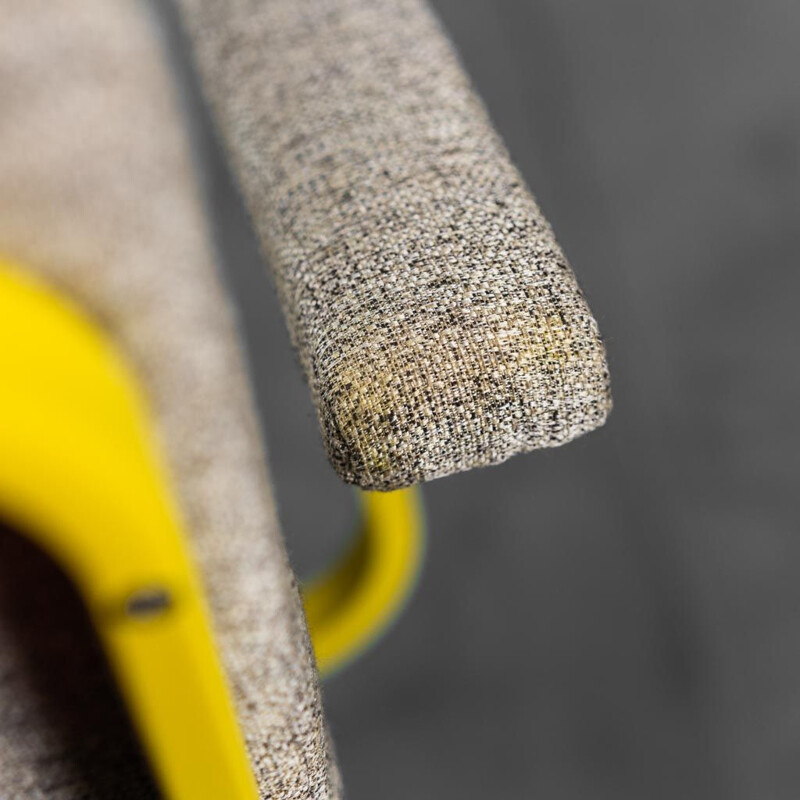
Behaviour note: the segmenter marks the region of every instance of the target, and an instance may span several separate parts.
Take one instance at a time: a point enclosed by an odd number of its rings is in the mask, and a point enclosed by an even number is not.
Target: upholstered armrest
[[[607,366],[596,324],[553,234],[494,130],[437,22],[421,0],[180,0],[213,108],[278,285],[287,321],[313,393],[327,453],[343,480],[371,489],[391,489],[502,460],[533,448],[559,445],[602,424],[610,408]]]

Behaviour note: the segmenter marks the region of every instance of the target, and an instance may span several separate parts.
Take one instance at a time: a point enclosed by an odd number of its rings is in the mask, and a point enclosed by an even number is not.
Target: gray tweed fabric
[[[432,14],[420,0],[179,0],[210,99],[277,282],[288,324],[315,398],[322,434],[331,462],[344,480],[371,489],[393,489],[473,467],[495,463],[532,448],[559,445],[603,423],[611,405],[605,356],[595,323],[553,234],[508,156]]]
[[[212,608],[217,637],[262,796],[274,800],[328,800],[339,796],[339,783],[323,721],[318,686],[301,607],[280,536],[231,311],[213,265],[187,147],[158,40],[135,0],[3,0],[0,28],[0,254],[21,263],[72,298],[104,326],[143,380]],[[24,547],[1,534],[0,610],[15,612],[0,616],[0,799],[95,800],[142,800],[155,794],[117,704],[110,699],[102,660],[81,649],[83,624],[65,611],[64,593]],[[36,580],[33,596],[13,584]],[[45,697],[51,689],[61,696],[56,709]]]

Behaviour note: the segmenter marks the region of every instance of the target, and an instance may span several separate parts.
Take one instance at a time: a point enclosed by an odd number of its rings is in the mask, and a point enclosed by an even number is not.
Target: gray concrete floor
[[[431,540],[424,578],[406,614],[380,646],[325,686],[326,704],[351,800],[426,798],[545,798],[552,800],[671,798],[795,798],[800,791],[800,506],[797,499],[800,387],[798,374],[800,262],[800,4],[792,0],[683,0],[648,4],[633,0],[436,0],[436,6],[511,150],[567,250],[608,342],[616,407],[606,428],[564,448],[518,458],[504,465],[435,482],[425,488]],[[351,497],[324,461],[309,400],[248,222],[205,122],[196,130],[221,257],[241,307],[284,528],[293,562],[302,575],[321,565],[341,548],[351,521]]]

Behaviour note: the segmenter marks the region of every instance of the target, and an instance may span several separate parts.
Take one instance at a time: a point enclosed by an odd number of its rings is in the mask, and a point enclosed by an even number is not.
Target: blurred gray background
[[[626,0],[438,0],[434,3],[508,146],[558,233],[608,341],[616,406],[607,427],[565,448],[519,457],[502,466],[442,480],[425,487],[430,534],[428,559],[421,585],[403,617],[378,647],[325,685],[326,706],[351,800],[538,798],[573,800],[609,798],[796,798],[800,793],[800,565],[798,315],[800,239],[800,4],[795,0],[677,0],[662,4]],[[288,547],[296,570],[307,575],[340,552],[353,521],[352,497],[324,461],[314,415],[250,227],[184,62],[183,68],[219,251],[241,309]]]

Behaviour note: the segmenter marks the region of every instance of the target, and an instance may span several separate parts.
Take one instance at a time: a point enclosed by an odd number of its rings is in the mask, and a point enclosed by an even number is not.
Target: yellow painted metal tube
[[[68,572],[89,610],[164,795],[172,800],[254,800],[258,793],[212,638],[199,584],[185,549],[182,528],[149,425],[146,405],[124,363],[97,328],[65,300],[12,266],[0,265],[0,512],[28,535]]]
[[[361,527],[351,549],[334,569],[309,584],[304,590],[306,614],[319,668],[323,676],[336,671],[372,644],[396,618],[413,590],[419,574],[424,551],[424,526],[419,489],[411,488],[388,493],[376,492],[360,492]]]

